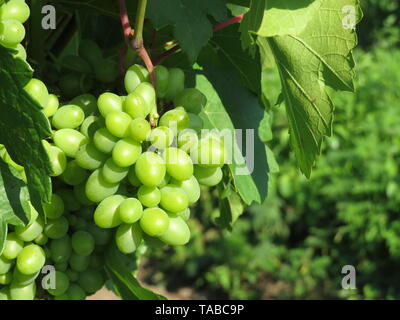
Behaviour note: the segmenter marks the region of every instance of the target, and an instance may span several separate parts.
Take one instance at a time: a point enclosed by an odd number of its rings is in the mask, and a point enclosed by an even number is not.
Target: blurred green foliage
[[[213,194],[207,194],[193,215],[197,218],[192,225],[193,239],[188,247],[151,252],[148,258],[148,266],[157,263],[157,271],[149,277],[148,281],[170,287],[189,286],[203,292],[209,297],[240,299],[281,298],[319,298],[388,299],[400,297],[400,183],[399,169],[400,153],[400,51],[378,49],[371,53],[357,52],[357,95],[332,93],[337,107],[333,135],[324,145],[324,149],[310,180],[306,180],[296,168],[294,156],[288,145],[287,125],[282,106],[273,111],[273,130],[274,138],[270,143],[281,170],[271,178],[268,201],[261,205],[253,205],[235,224],[232,232],[219,230],[213,223],[213,218],[219,214],[213,207]],[[341,290],[342,275],[341,270],[344,265],[354,265],[357,271],[356,290]],[[272,94],[279,95],[279,81],[276,77],[269,84]]]

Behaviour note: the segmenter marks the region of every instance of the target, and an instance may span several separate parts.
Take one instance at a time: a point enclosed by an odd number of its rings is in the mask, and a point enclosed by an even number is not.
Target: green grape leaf
[[[232,157],[232,162],[229,166],[230,171],[234,179],[234,183],[236,190],[246,204],[250,204],[255,201],[261,203],[265,198],[267,193],[268,173],[268,167],[266,159],[265,147],[258,135],[258,127],[263,116],[263,110],[259,103],[257,97],[241,85],[239,79],[229,68],[212,65],[203,65],[203,71],[197,71],[195,78],[195,87],[205,94],[208,100],[207,105],[200,115],[203,119],[205,128],[210,129],[215,128],[219,130],[228,129],[231,133],[238,129],[242,137],[242,142],[238,144],[240,136],[237,134],[231,151]]]
[[[153,0],[148,2],[147,16],[152,22],[155,27],[159,29],[167,25],[174,25],[174,35],[191,62],[195,61],[200,51],[207,43],[211,38],[213,34],[212,23],[209,18],[211,16],[217,21],[221,21],[227,18],[227,10],[224,0],[171,0],[167,1],[163,0]]]
[[[239,195],[232,190],[230,186],[227,187],[222,184],[218,185],[219,199],[219,215],[214,218],[215,224],[221,228],[228,228],[230,231],[237,220],[244,212],[244,208]]]
[[[4,222],[14,225],[24,225],[29,221],[30,217],[29,194],[28,189],[21,177],[21,174],[15,169],[7,164],[0,158],[0,216]]]
[[[271,50],[275,59],[280,74],[284,99],[289,121],[290,141],[295,153],[300,168],[306,176],[310,177],[312,167],[321,151],[321,147],[324,136],[331,136],[334,106],[327,92],[326,85],[338,90],[354,91],[353,79],[354,75],[354,63],[351,53],[356,44],[356,35],[354,29],[361,16],[358,0],[319,0],[315,1],[307,0],[269,0],[265,9],[262,21],[252,32],[258,35],[258,42],[266,51]]]
[[[259,56],[255,58],[250,55],[247,51],[243,50],[240,44],[239,34],[239,24],[236,24],[216,32],[210,43],[215,49],[224,63],[232,69],[236,71],[244,85],[259,96],[261,93],[261,65]]]
[[[105,267],[106,271],[113,283],[114,289],[117,294],[124,300],[165,300],[165,297],[155,293],[148,289],[144,288],[132,274],[129,269],[125,262],[126,256],[121,253],[117,248],[114,242],[107,250],[105,262]]]
[[[0,90],[0,143],[4,145],[13,160],[24,167],[26,174],[30,196],[30,200],[35,208],[39,213],[44,214],[40,203],[50,201],[51,193],[51,181],[50,177],[51,169],[47,154],[42,144],[42,139],[47,137],[51,134],[48,120],[41,111],[40,107],[23,89],[24,85],[28,82],[32,75],[32,73],[28,65],[20,59],[14,59],[8,50],[0,45],[0,81],[1,85]]]

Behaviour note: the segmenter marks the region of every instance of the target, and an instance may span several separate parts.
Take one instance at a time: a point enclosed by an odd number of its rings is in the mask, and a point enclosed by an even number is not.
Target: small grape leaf
[[[239,195],[231,189],[229,185],[227,186],[223,184],[218,184],[219,200],[219,215],[214,217],[215,224],[221,228],[228,228],[228,230],[232,230],[233,225],[237,220],[244,212],[244,208]]]
[[[269,0],[262,21],[258,28],[252,31],[259,36],[258,43],[272,51],[279,70],[289,123],[290,141],[295,153],[300,168],[306,176],[310,178],[312,168],[321,150],[323,138],[331,135],[334,106],[327,92],[326,85],[338,90],[354,91],[353,79],[354,75],[354,63],[351,53],[356,44],[356,34],[353,28],[361,17],[361,13],[358,0]],[[277,25],[274,21],[281,21]]]
[[[119,251],[114,242],[107,250],[106,254],[105,267],[106,271],[113,283],[114,289],[118,295],[120,295],[122,299],[127,300],[165,300],[165,297],[155,293],[148,289],[142,287],[136,278],[132,274],[127,266],[124,262],[127,256],[125,256]]]
[[[1,85],[0,90],[0,143],[5,145],[8,152],[13,160],[24,167],[26,173],[31,203],[39,213],[44,214],[40,203],[50,201],[51,193],[51,181],[50,177],[51,169],[47,154],[42,144],[42,139],[51,135],[50,128],[48,120],[41,111],[41,107],[22,89],[33,75],[27,63],[19,59],[14,59],[9,50],[0,45],[0,81]]]
[[[167,25],[175,25],[174,35],[191,62],[195,61],[200,51],[207,43],[211,38],[213,34],[212,23],[209,18],[210,15],[217,21],[221,21],[227,18],[227,9],[224,0],[153,0],[148,2],[147,16],[152,22],[155,27],[159,29]]]
[[[258,202],[262,202],[265,198],[267,194],[268,172],[268,167],[265,150],[265,146],[258,136],[258,127],[263,115],[263,110],[259,103],[257,97],[241,85],[239,79],[229,68],[212,65],[203,65],[203,71],[196,71],[195,80],[195,87],[206,95],[208,102],[201,114],[206,129],[216,128],[219,130],[229,129],[232,133],[236,129],[240,130],[242,137],[242,149],[235,140],[233,144],[232,157],[232,162],[229,166],[230,171],[234,179],[234,184],[237,191],[246,204],[251,204],[253,201]]]

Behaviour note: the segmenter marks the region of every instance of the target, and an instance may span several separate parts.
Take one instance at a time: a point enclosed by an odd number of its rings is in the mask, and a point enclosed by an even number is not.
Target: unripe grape
[[[160,189],[161,193],[161,197],[160,206],[164,209],[173,213],[176,213],[185,210],[188,206],[189,202],[188,197],[184,191],[184,190],[174,185],[170,184]]]
[[[11,283],[13,276],[11,272],[6,273],[0,274],[0,285],[7,285]],[[0,300],[2,300],[1,297],[0,295]],[[13,270],[18,270],[16,269],[15,269]]]
[[[73,160],[69,161],[62,175],[60,176],[63,181],[67,184],[73,186],[78,185],[86,181],[88,174],[88,172],[84,169],[80,167],[76,160]]]
[[[85,206],[88,205],[93,204],[93,202],[87,198],[85,188],[86,190],[86,182],[83,183],[75,186],[74,185],[73,192],[76,199],[77,199],[79,203]]]
[[[139,142],[145,141],[148,137],[151,131],[151,127],[149,122],[146,119],[142,118],[137,118],[133,120],[132,120],[130,124],[129,131],[129,135],[134,139]]]
[[[97,80],[103,83],[109,83],[113,82],[117,79],[118,75],[118,71],[117,64],[113,61],[109,59],[102,59],[97,63],[101,66],[94,68],[94,73]]]
[[[97,101],[96,97],[91,94],[83,94],[76,97],[72,100],[71,100],[70,104],[79,106],[84,112],[86,118],[87,117],[91,115],[96,111],[97,107]]]
[[[115,145],[119,140],[119,139],[111,134],[107,129],[108,128],[99,128],[94,135],[93,140],[93,142],[96,148],[100,151],[107,154],[111,153]]]
[[[25,226],[16,226],[15,229],[15,234],[22,240],[26,242],[28,242],[32,241],[36,238],[42,233],[44,225],[43,220],[39,217],[34,221],[30,223]]]
[[[191,176],[189,179],[181,181],[172,179],[171,183],[181,188],[186,194],[188,198],[189,204],[193,204],[197,202],[199,200],[201,192],[199,183],[196,178],[195,176]]]
[[[111,229],[106,229],[98,227],[95,223],[90,223],[86,228],[87,230],[93,237],[97,246],[102,246],[107,244],[111,238],[112,234]]]
[[[147,82],[142,82],[135,90],[135,92],[141,96],[144,100],[145,101],[148,108],[147,113],[150,113],[153,108],[156,108],[156,101],[157,103],[155,90],[151,83]]]
[[[91,294],[101,289],[104,284],[104,279],[101,273],[94,269],[90,268],[86,270],[79,274],[78,283],[87,293]]]
[[[118,213],[118,206],[126,199],[120,195],[113,195],[115,196],[110,196],[104,199],[97,207],[94,214],[94,221],[96,225],[102,228],[113,228],[121,224],[121,220]]]
[[[10,271],[12,266],[13,266],[13,260],[9,259],[6,258],[3,253],[3,255],[0,255],[0,274],[5,274]],[[22,251],[22,246],[21,249]]]
[[[127,224],[132,224],[138,221],[141,217],[143,213],[143,208],[142,204],[138,199],[134,198],[128,198],[124,200],[123,200],[119,206],[118,209],[118,214],[122,222],[126,223]]]
[[[157,83],[156,94],[158,98],[164,98],[168,88],[169,78],[169,72],[167,68],[161,65],[157,65],[155,68],[155,71]]]
[[[63,213],[64,211],[64,203],[60,196],[54,193],[53,192],[50,204],[44,203],[42,205],[44,212],[46,218],[53,219],[59,218]]]
[[[104,127],[104,122],[105,122],[103,118],[100,119],[99,117],[92,115],[93,116],[88,116],[83,122],[80,128],[80,131],[86,138],[91,139],[94,137],[95,132],[101,128]]]
[[[102,60],[102,54],[101,50],[97,44],[97,43],[90,39],[82,39],[79,45],[79,56],[86,60],[94,69],[98,68],[98,62]]]
[[[167,112],[160,118],[159,125],[161,126],[165,126],[171,128],[175,134],[175,135],[182,130],[188,128],[190,123],[190,119],[188,115],[184,110],[175,109]]]
[[[21,22],[20,22],[16,20],[3,20],[1,21],[0,22],[0,44],[1,44],[7,47],[11,46],[15,46],[23,40],[25,36],[25,29]]]
[[[164,149],[170,146],[173,142],[174,136],[174,132],[169,128],[164,126],[160,126],[155,128],[150,132],[149,139],[150,143],[151,142],[152,146],[158,149]]]
[[[56,271],[55,276],[56,283],[54,288],[50,288],[46,290],[52,295],[55,296],[59,296],[65,293],[69,287],[70,283],[68,276],[63,272],[59,271]]]
[[[129,93],[124,102],[123,107],[124,111],[132,117],[132,119],[140,118],[144,118],[149,114],[151,110],[150,106],[139,93],[137,91]]]
[[[78,285],[72,282],[66,292],[66,296],[67,295],[69,300],[85,300],[86,296],[86,294],[84,290]],[[78,276],[77,277],[78,279]]]
[[[117,142],[112,152],[112,158],[116,165],[123,167],[128,167],[134,164],[142,153],[142,147],[140,143],[130,138],[124,138]]]
[[[223,175],[222,171],[220,167],[210,168],[203,167],[195,165],[194,170],[194,175],[198,181],[200,185],[211,187],[216,185],[222,180],[223,176]]]
[[[109,158],[105,163],[101,170],[102,177],[108,182],[111,183],[117,183],[123,180],[128,174],[129,168],[127,167],[121,167],[115,164],[115,163],[112,158]]]
[[[196,150],[198,146],[198,143],[199,139],[197,133],[192,129],[186,129],[182,131],[181,131],[178,136],[177,143],[178,147],[184,151],[189,154]]]
[[[166,212],[159,208],[148,208],[143,211],[143,214],[140,220],[140,226],[144,232],[151,236],[160,236],[167,230],[169,223],[169,218]]]
[[[158,186],[162,182],[166,172],[166,167],[165,162],[162,157],[155,153],[151,152],[145,152],[140,155],[135,165],[135,172],[137,177],[143,185],[152,186]]]
[[[142,232],[138,223],[131,224],[121,224],[118,228],[115,237],[116,243],[118,248],[122,253],[127,254],[133,253],[138,247],[143,240],[142,236]]]
[[[90,262],[90,256],[85,256],[77,255],[73,251],[69,260],[69,264],[72,270],[77,272],[81,272],[85,271],[88,267]]]
[[[33,78],[25,85],[24,90],[43,108],[47,106],[49,94],[46,85],[41,81],[37,79]],[[1,30],[0,33],[1,35]]]
[[[22,251],[18,254],[16,266],[20,272],[26,275],[30,275],[36,273],[44,266],[46,257],[43,249],[39,246],[34,244],[30,244],[23,248]]]
[[[138,191],[137,196],[139,200],[144,206],[149,207],[153,207],[157,206],[160,202],[161,198],[161,194],[160,190],[156,187],[150,187],[144,185],[140,187]]]
[[[71,256],[72,252],[72,247],[70,238],[67,234],[64,237],[57,239],[52,240],[50,244],[51,259],[56,263],[61,263],[68,262]]]
[[[5,258],[11,260],[15,259],[23,249],[24,247],[24,241],[19,238],[14,232],[9,232],[6,237],[6,239],[3,250],[2,255]]]
[[[89,170],[93,170],[91,171],[98,169],[107,159],[108,158],[107,154],[105,154],[96,149],[96,148],[93,143],[88,143],[90,144],[83,145],[78,151],[75,158],[79,166],[83,168]]]
[[[91,77],[85,74],[81,74],[76,72],[72,72],[66,74],[61,77],[58,84],[61,91],[64,96],[71,98],[77,96],[83,92],[87,92],[91,89],[93,85],[93,81]]]
[[[110,183],[105,180],[101,175],[100,170],[95,170],[89,177],[86,183],[85,191],[88,199],[96,203],[100,202],[110,196],[116,193],[118,189],[119,185],[118,183]]]
[[[83,134],[76,130],[68,128],[57,130],[54,134],[53,139],[56,146],[62,150],[67,156],[72,158],[76,157],[79,149],[89,141]]]
[[[186,222],[182,218],[178,216],[179,217],[169,217],[169,225],[167,229],[159,238],[162,241],[167,244],[175,246],[184,245],[189,242],[190,238],[190,230]]]
[[[43,233],[42,232],[39,236],[34,239],[34,242],[39,245],[42,246],[44,246],[48,241],[48,237]]]
[[[16,20],[20,22],[21,23],[25,23],[28,19],[30,15],[30,11],[29,6],[24,2],[26,1],[16,0],[10,0],[10,1],[2,5],[0,9],[0,20]]]
[[[43,113],[48,117],[52,117],[55,114],[58,109],[59,105],[59,100],[57,96],[53,94],[49,94],[47,103],[43,110],[42,109]]]
[[[129,128],[132,118],[127,113],[123,112],[111,112],[107,114],[106,118],[106,122],[105,122],[107,129],[113,136],[121,138],[127,137],[129,133]]]
[[[200,166],[211,167],[222,167],[227,159],[227,155],[225,149],[223,141],[219,138],[211,136],[208,136],[201,139],[198,144],[197,148],[192,151],[191,156],[194,164],[199,164]]]
[[[34,300],[36,292],[36,286],[35,282],[33,282],[27,285],[21,285],[17,282],[12,282],[9,289],[9,295],[11,300]]]
[[[93,251],[95,247],[95,241],[93,237],[89,232],[83,231],[76,231],[76,232],[72,234],[71,241],[72,247],[75,253],[76,253],[82,256],[90,255]]]
[[[111,93],[107,92],[102,94],[101,94],[98,99],[97,103],[99,111],[104,118],[106,118],[107,114],[111,113],[112,112],[121,112],[122,110],[122,99],[118,95]]]
[[[207,103],[207,99],[204,94],[197,89],[195,88],[187,88],[182,91],[174,100],[175,107],[176,106],[180,106],[184,107],[187,112],[191,113],[196,114],[200,113]]]
[[[140,65],[135,64],[130,67],[129,67],[125,75],[124,79],[124,83],[126,91],[129,93],[133,92],[141,83],[149,80],[149,74],[146,68]]]
[[[48,238],[53,239],[59,239],[63,237],[67,234],[69,226],[68,220],[63,216],[60,216],[62,217],[56,219],[48,220],[47,223],[44,228],[44,232]]]
[[[65,105],[57,110],[52,119],[52,124],[56,129],[60,129],[67,128],[74,129],[81,125],[85,118],[84,112],[80,107],[73,105]]]
[[[163,157],[165,161],[168,174],[173,178],[177,180],[186,180],[190,178],[193,174],[193,164],[191,159],[188,154],[177,148],[171,147],[164,150]]]
[[[184,90],[185,76],[182,70],[177,68],[172,68],[170,69],[169,70],[169,80],[167,90],[165,94],[164,98],[168,100],[173,101],[176,96]]]
[[[72,190],[68,188],[65,188],[57,190],[57,195],[59,195],[63,201],[65,210],[70,212],[79,210],[81,207],[80,203],[77,200]]]

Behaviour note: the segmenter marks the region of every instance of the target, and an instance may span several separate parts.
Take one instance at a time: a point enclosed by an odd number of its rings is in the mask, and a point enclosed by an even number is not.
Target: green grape
[[[112,152],[112,158],[116,165],[123,167],[128,167],[134,164],[142,153],[142,149],[141,144],[134,140],[130,138],[124,138],[117,142]]]
[[[76,226],[77,221],[77,217],[75,215],[71,214],[66,214],[66,217],[68,221],[70,228],[72,227],[72,228]]]
[[[71,283],[72,282],[76,282],[78,279],[78,272],[75,271],[71,269],[67,269],[65,272],[65,273],[68,277]],[[71,286],[74,284],[69,285]]]
[[[184,89],[185,80],[185,76],[182,70],[177,68],[173,68],[169,69],[169,78],[168,85],[164,98],[168,100],[173,101],[176,96],[181,93]]]
[[[203,120],[196,114],[192,113],[188,113],[188,114],[190,121],[189,121],[190,123],[189,128],[190,128],[195,131],[197,132],[195,133],[200,133],[203,128]]]
[[[71,256],[72,250],[71,241],[69,236],[67,235],[66,235],[61,238],[52,240],[50,243],[50,249],[51,259],[56,263],[61,263],[68,262]]]
[[[49,94],[48,97],[47,103],[43,110],[42,110],[44,114],[48,117],[52,117],[55,114],[59,107],[59,100],[57,96],[53,94]]]
[[[143,142],[143,141],[147,140],[148,137],[151,131],[151,127],[149,122],[145,119],[143,118],[137,118],[133,120],[132,120],[130,124],[129,131],[129,135],[134,139],[139,142]]]
[[[170,146],[173,142],[174,137],[174,133],[170,128],[162,126],[158,126],[160,127],[155,128],[151,131],[149,136],[149,140],[154,148],[160,149],[164,149]]]
[[[195,203],[199,200],[201,192],[199,183],[198,182],[195,176],[191,176],[189,179],[181,181],[173,179],[170,184],[173,184],[181,188],[186,194],[188,198],[189,204],[193,204]]]
[[[106,161],[108,157],[107,154],[103,153],[96,148],[93,143],[88,143],[90,144],[83,145],[78,151],[75,158],[79,166],[85,169],[93,171],[99,168]]]
[[[40,274],[40,270],[35,273],[31,274],[24,274],[20,272],[18,268],[14,268],[14,270],[12,276],[12,282],[17,283],[24,286],[29,284],[35,281],[39,275]]]
[[[88,142],[88,139],[82,134],[78,131],[73,129],[67,128],[62,129],[58,130],[54,133],[53,139],[56,146],[64,152],[67,156],[72,158],[76,157],[79,149]]]
[[[105,245],[110,242],[109,241],[111,238],[111,230],[98,227],[98,226],[93,223],[90,223],[87,227],[87,231],[93,236],[96,245]]]
[[[118,95],[111,93],[107,92],[102,94],[101,94],[98,99],[97,103],[99,111],[104,118],[106,118],[107,114],[111,113],[112,112],[121,112],[122,110],[122,100]]]
[[[86,292],[90,294],[94,293],[102,288],[105,282],[103,277],[101,273],[94,269],[90,268],[86,270],[79,274],[78,283]]]
[[[72,100],[71,100],[70,104],[79,106],[84,112],[86,118],[90,116],[96,111],[97,107],[97,101],[96,97],[91,94],[83,94],[76,97]]]
[[[144,99],[138,92],[131,92],[126,98],[123,105],[124,111],[128,114],[129,114],[132,119],[141,118],[145,118],[150,112],[150,107],[146,101]]]
[[[111,196],[117,192],[119,185],[118,183],[110,183],[104,180],[99,170],[95,170],[89,177],[86,183],[85,191],[87,198],[91,201],[96,203],[100,202],[110,196]]]
[[[180,149],[172,147],[165,149],[163,156],[165,161],[168,174],[173,178],[177,180],[186,180],[190,178],[193,174],[193,164],[191,159],[187,153]]]
[[[75,253],[76,253],[83,256],[88,255],[89,255],[93,252],[95,245],[95,241],[93,237],[89,232],[80,230],[81,231],[77,231],[72,235],[71,240],[72,247]]]
[[[87,224],[86,220],[80,217],[77,217],[76,222],[74,228],[74,230],[86,230]]]
[[[180,212],[176,213],[176,215],[180,217],[186,221],[188,221],[190,217],[190,210],[191,209],[187,208],[186,209]]]
[[[93,204],[93,202],[87,198],[85,188],[86,190],[86,182],[83,183],[79,185],[75,186],[74,185],[73,192],[75,197],[78,201],[81,204],[85,206],[88,205]]]
[[[219,167],[223,166],[227,159],[227,155],[225,149],[224,143],[219,138],[215,138],[212,136],[208,136],[201,139],[198,144],[197,148],[192,151],[191,155],[193,162],[201,166],[210,167]]]
[[[37,79],[33,78],[25,85],[24,89],[39,105],[43,107],[43,108],[47,106],[49,95],[48,90],[45,84],[41,81]],[[1,33],[1,26],[0,28],[0,35]]]
[[[104,264],[104,260],[103,256],[102,256],[98,254],[92,254],[90,257],[90,263],[89,265],[90,267],[98,270],[103,268]],[[104,229],[102,230],[107,230],[105,229]]]
[[[60,90],[64,96],[71,98],[77,96],[83,92],[87,92],[91,89],[93,85],[93,81],[91,77],[85,74],[81,74],[76,72],[72,72],[66,74],[61,77],[58,84]]]
[[[211,187],[216,185],[222,180],[223,176],[223,175],[222,171],[220,167],[213,168],[209,168],[197,166],[195,166],[194,169],[194,175],[198,181],[200,185]]]
[[[188,201],[188,197],[183,189],[174,185],[170,184],[160,189],[161,193],[161,197],[160,206],[164,209],[171,212],[176,213],[185,210],[188,206],[189,202]]]
[[[169,218],[167,213],[163,209],[157,208],[149,208],[144,210],[142,216],[140,220],[140,226],[143,231],[147,234],[151,236],[160,236],[167,230],[169,222]]]
[[[0,301],[5,300],[11,300],[9,289],[8,287],[5,287],[0,289]]]
[[[77,200],[72,190],[70,189],[64,188],[57,191],[57,195],[59,195],[63,201],[65,210],[70,212],[79,210],[81,207],[80,203]]]
[[[56,270],[59,271],[64,272],[66,271],[68,267],[68,263],[66,262],[62,262],[64,263],[57,263],[54,265]]]
[[[17,52],[12,55],[16,58],[19,58],[25,61],[27,58],[27,54],[25,49],[23,45],[19,44],[17,44],[14,49],[17,51]]]
[[[99,128],[95,133],[93,138],[93,142],[96,148],[100,151],[104,153],[109,154],[111,153],[115,145],[119,140],[119,139],[111,134],[107,129],[108,128]]]
[[[98,62],[102,60],[102,54],[101,50],[97,44],[97,43],[90,39],[84,39],[80,41],[78,52],[79,50],[79,56],[86,60],[92,67],[94,69],[98,68]]]
[[[42,233],[44,225],[43,221],[41,218],[37,218],[36,220],[29,224],[25,226],[16,226],[15,229],[15,234],[22,240],[26,242],[28,242],[32,241],[36,238]]]
[[[182,218],[178,216],[179,217],[169,217],[169,224],[167,230],[158,238],[162,241],[167,244],[175,246],[184,245],[189,242],[190,238],[190,230],[186,222]]]
[[[96,116],[92,115],[86,118],[83,122],[80,128],[80,131],[86,138],[91,139],[94,137],[95,132],[102,127],[103,127],[102,123],[104,119],[101,119]]]
[[[10,46],[14,46],[21,42],[24,39],[25,35],[25,29],[21,22],[20,22],[16,20],[4,20],[0,21],[0,44],[1,44],[7,47]]]
[[[129,93],[133,92],[142,82],[148,81],[149,77],[149,74],[146,68],[140,65],[135,64],[130,67],[129,67],[125,75],[124,79],[124,83],[126,91]]]
[[[78,185],[86,181],[88,174],[88,172],[84,169],[79,166],[76,160],[72,160],[67,163],[67,164],[66,168],[61,176],[60,176],[63,181],[67,184],[73,186]]]
[[[67,159],[65,154],[64,151],[59,148],[54,146],[50,146],[47,150],[47,152],[52,171],[51,176],[58,176],[62,174],[66,167],[67,163]]]
[[[135,166],[131,166],[129,169],[127,178],[130,184],[135,187],[140,187],[141,183],[137,176],[136,177]]]
[[[0,274],[4,274],[8,272],[11,268],[13,265],[13,260],[7,259],[4,255],[0,255]],[[22,248],[21,249],[22,251]]]
[[[88,267],[90,262],[90,256],[81,256],[72,252],[71,256],[69,260],[69,264],[72,270],[76,272],[82,272],[86,270],[87,270]]]
[[[143,208],[142,204],[138,199],[134,198],[127,198],[121,202],[118,208],[118,214],[121,221],[127,224],[132,224],[138,221],[141,217],[143,213]]]
[[[92,69],[89,63],[84,59],[79,56],[73,55],[66,55],[63,59],[61,63],[62,67],[62,72],[67,71],[71,71],[79,73],[91,74],[92,73]]]
[[[23,249],[24,247],[24,241],[19,238],[14,232],[9,232],[6,237],[6,239],[3,250],[2,255],[5,258],[11,260],[15,259]]]
[[[45,224],[44,232],[48,238],[53,239],[59,239],[65,236],[67,233],[69,226],[68,221],[64,216],[60,216],[62,217],[56,219],[48,220],[46,226]]]
[[[59,271],[56,271],[55,274],[55,286],[56,287],[47,289],[47,290],[51,295],[55,296],[59,296],[63,294],[68,290],[70,283],[68,276],[63,272]]]
[[[118,228],[115,236],[115,240],[118,248],[122,253],[127,254],[133,253],[138,247],[142,241],[142,232],[139,225],[136,223],[134,224],[121,224]]]
[[[168,88],[169,76],[169,72],[167,68],[161,65],[157,65],[154,70],[155,70],[156,77],[157,83],[156,94],[158,98],[164,98]]]
[[[68,300],[85,300],[86,296],[86,294],[84,290],[78,285],[74,283],[71,283],[67,291],[66,292],[67,297],[68,295]]]
[[[179,148],[189,154],[193,151],[197,149],[199,139],[197,133],[192,129],[186,129],[180,132],[177,140],[177,144]]]
[[[29,275],[36,273],[44,266],[46,257],[43,249],[39,246],[34,244],[26,245],[18,255],[16,265],[19,271],[24,274]]]
[[[101,66],[94,68],[94,72],[96,79],[102,83],[110,83],[115,81],[118,77],[118,71],[117,64],[113,61],[109,59],[103,59],[97,63]]]
[[[139,157],[135,165],[135,172],[137,177],[142,184],[149,186],[158,186],[162,182],[164,177],[166,173],[166,167],[165,162],[162,157],[155,153],[151,152],[143,152]]]
[[[161,194],[160,190],[156,187],[151,187],[143,185],[139,188],[137,196],[139,200],[144,206],[149,207],[153,207],[157,206],[160,202],[161,198]]]
[[[104,199],[97,207],[94,214],[94,220],[95,224],[101,228],[113,228],[121,224],[121,220],[117,210],[119,206],[126,197],[119,195],[113,195],[115,196],[110,196]]]
[[[29,213],[30,215],[28,223],[29,224],[33,223],[37,218],[38,218],[39,214],[36,209],[35,209],[30,201],[27,203],[29,203],[29,207],[30,211]]]
[[[39,245],[42,246],[44,246],[48,241],[48,237],[43,233],[42,232],[39,236],[34,239],[34,242]]]
[[[159,126],[163,126],[171,128],[175,134],[175,135],[179,132],[189,127],[190,121],[189,115],[183,110],[175,109],[167,112],[161,117],[159,122]]]
[[[187,112],[195,114],[199,114],[206,105],[207,103],[207,99],[204,94],[197,89],[195,88],[188,88],[179,93],[174,100],[175,107],[176,106],[180,106],[184,107]]]
[[[12,279],[12,273],[10,272],[4,274],[0,274],[0,285],[7,285],[11,283]],[[2,300],[1,297],[0,295],[0,300]],[[16,268],[15,270],[17,270]]]
[[[9,293],[11,300],[34,300],[36,292],[36,286],[35,282],[33,282],[27,285],[20,285],[20,284],[16,282],[16,283],[12,282],[9,289]]]
[[[141,96],[144,100],[145,101],[148,108],[147,113],[150,113],[153,108],[156,108],[156,95],[155,90],[151,83],[147,82],[142,82],[135,90],[135,92]]]
[[[130,168],[125,167],[121,167],[115,164],[115,163],[112,158],[109,158],[105,163],[101,170],[101,174],[104,179],[105,180],[110,183],[117,183],[121,181],[127,176],[129,169]]]
[[[25,23],[28,19],[30,15],[30,11],[29,7],[24,1],[18,0],[10,0],[10,1],[2,5],[0,9],[0,20],[16,20],[20,22],[21,23]]]
[[[52,125],[57,129],[62,129],[67,128],[74,129],[81,125],[84,120],[85,116],[83,111],[80,107],[73,105],[65,105],[58,109],[54,115],[52,119]]]
[[[129,132],[129,127],[132,119],[131,118],[128,113],[122,112],[111,112],[107,114],[106,119],[106,127],[110,133],[116,137],[123,138],[128,136]]]

